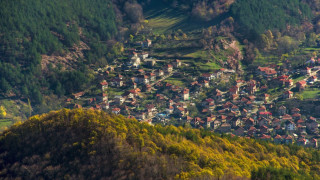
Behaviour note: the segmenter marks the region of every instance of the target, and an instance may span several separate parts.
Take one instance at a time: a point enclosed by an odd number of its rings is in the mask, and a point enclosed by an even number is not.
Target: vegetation
[[[42,92],[40,92],[41,87],[50,87],[57,88],[58,84],[47,82],[45,77],[40,75],[42,74],[41,59],[41,54],[56,55],[64,55],[67,51],[81,40],[86,41],[92,49],[92,54],[87,54],[87,59],[89,63],[93,59],[101,59],[108,51],[103,50],[108,48],[99,41],[105,41],[113,37],[116,33],[115,16],[113,11],[111,2],[99,0],[88,1],[82,0],[67,0],[69,1],[47,0],[42,1],[38,0],[27,1],[25,0],[14,1],[5,0],[0,2],[0,16],[2,17],[0,21],[0,80],[0,92],[5,93],[12,92],[25,97],[30,97],[34,102],[39,103],[42,101]]]
[[[85,179],[109,178],[114,179],[170,179],[174,178],[187,179],[213,179],[217,178],[224,179],[246,178],[261,179],[292,179],[319,179],[320,167],[320,151],[313,149],[307,149],[296,146],[277,145],[264,141],[258,142],[252,139],[240,138],[233,138],[226,136],[221,137],[206,130],[193,129],[170,126],[165,127],[158,125],[152,126],[138,122],[132,119],[127,119],[121,116],[110,115],[105,112],[79,109],[73,110],[64,109],[59,111],[32,117],[23,123],[16,124],[1,134],[0,139],[0,153],[1,157],[0,166],[0,177],[5,178],[17,178],[21,177],[52,179],[70,178]]]
[[[303,3],[299,0],[285,0],[281,1],[273,0],[240,0],[235,2],[232,6],[231,11],[235,19],[243,26],[247,32],[248,28],[252,32],[256,34],[260,34],[269,29],[278,29],[280,30],[285,28],[287,24],[295,25],[299,24],[306,19],[311,19],[311,11],[308,5]]]
[[[305,90],[301,93],[301,94],[304,100],[305,99],[315,99],[319,97],[320,93],[319,89],[315,88],[309,88]]]

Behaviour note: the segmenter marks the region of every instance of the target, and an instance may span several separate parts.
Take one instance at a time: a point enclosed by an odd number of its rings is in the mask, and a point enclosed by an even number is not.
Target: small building
[[[182,93],[183,99],[185,101],[190,100],[189,93],[189,89],[185,88]]]
[[[285,129],[290,132],[292,132],[296,130],[296,126],[294,122],[290,121],[286,121],[285,124]]]
[[[257,84],[255,80],[250,80],[247,85],[247,90],[250,95],[254,94],[256,92],[257,88],[256,86]]]
[[[76,99],[80,99],[80,97],[81,97],[86,93],[82,91],[82,92],[77,93],[73,94],[73,97]]]
[[[219,132],[223,133],[227,133],[231,132],[231,125],[228,123],[223,123],[218,129]]]
[[[221,121],[217,120],[216,119],[213,123],[213,129],[218,129],[220,127],[221,123]]]
[[[283,141],[283,137],[279,135],[276,135],[274,138],[274,142],[278,144],[281,144]]]
[[[244,136],[245,132],[245,129],[243,127],[237,126],[236,128],[235,126],[234,133],[235,135],[240,136]]]
[[[139,67],[141,63],[141,59],[138,57],[135,56],[131,58],[130,63],[133,67],[138,68]]]
[[[107,90],[108,86],[108,82],[106,82],[105,80],[100,83],[100,84],[102,91],[103,91]]]
[[[293,80],[291,79],[287,79],[289,80],[285,80],[285,87],[289,87],[293,85]]]
[[[149,54],[146,52],[142,52],[139,57],[143,60],[146,60],[144,59],[148,58]]]
[[[286,107],[282,105],[282,107],[281,105],[278,109],[278,114],[281,116],[285,115],[287,112],[287,108]]]
[[[289,135],[288,134],[285,138],[285,143],[288,144],[292,144],[293,142],[293,137]]]
[[[156,76],[161,77],[164,75],[164,71],[160,69],[159,69],[155,71]]]
[[[168,73],[172,73],[173,69],[173,66],[171,64],[167,64],[165,67],[165,71]]]
[[[107,102],[108,100],[108,95],[106,93],[102,93],[102,98],[101,98],[103,102]]]
[[[173,62],[174,67],[177,68],[181,66],[181,61],[177,59]]]
[[[296,86],[297,90],[301,91],[304,90],[307,84],[306,81],[302,80],[298,82],[297,81]]]
[[[303,74],[310,75],[312,70],[310,69],[312,68],[307,67],[301,70],[301,71]]]
[[[293,96],[293,92],[291,91],[285,91],[283,94],[283,98],[286,99],[291,99]]]
[[[152,43],[152,40],[148,39],[142,42],[142,48],[147,48],[151,47]]]
[[[112,111],[112,113],[116,114],[116,115],[120,114],[121,109],[119,108],[113,108]]]
[[[317,148],[318,146],[317,139],[313,138],[309,141],[311,142],[308,144],[312,147]]]

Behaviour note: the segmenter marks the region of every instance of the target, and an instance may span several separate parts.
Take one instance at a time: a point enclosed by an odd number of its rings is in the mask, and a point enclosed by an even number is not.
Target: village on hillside
[[[257,68],[254,73],[253,78],[246,81],[239,76],[235,70],[222,68],[206,73],[197,73],[188,62],[177,59],[165,60],[153,58],[149,50],[153,45],[151,40],[134,43],[137,48],[130,48],[126,50],[127,57],[116,61],[107,67],[96,70],[96,87],[92,90],[75,93],[66,103],[68,108],[85,108],[103,110],[115,114],[120,114],[129,118],[134,118],[142,122],[146,122],[150,124],[177,125],[183,125],[188,124],[194,128],[204,128],[215,132],[265,140],[277,143],[290,144],[295,143],[299,145],[318,148],[319,122],[317,118],[303,115],[299,108],[289,108],[283,105],[277,107],[277,103],[287,99],[297,98],[296,94],[303,92],[309,86],[315,86],[320,76],[319,69],[320,59],[314,58],[306,61],[305,65],[298,69],[291,70],[288,64],[280,65],[272,65]],[[221,82],[230,84],[230,86],[221,86]],[[270,94],[270,88],[278,90]]]

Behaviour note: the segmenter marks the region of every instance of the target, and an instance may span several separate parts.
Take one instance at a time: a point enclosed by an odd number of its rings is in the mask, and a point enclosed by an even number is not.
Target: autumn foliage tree
[[[225,136],[221,137],[206,130],[170,126],[164,127],[159,125],[151,126],[132,119],[127,119],[122,116],[117,116],[98,111],[78,109],[74,110],[63,109],[57,112],[32,117],[23,123],[16,124],[0,135],[0,178],[18,178],[27,177],[31,179],[60,179],[64,178],[79,179],[99,179],[103,178],[112,179],[213,179],[247,179],[251,177],[258,179],[264,178],[266,174],[272,178],[273,173],[290,177],[303,177],[307,179],[319,179],[320,167],[320,151],[313,149],[304,149],[303,147],[278,145],[263,141],[249,140],[245,138]]]

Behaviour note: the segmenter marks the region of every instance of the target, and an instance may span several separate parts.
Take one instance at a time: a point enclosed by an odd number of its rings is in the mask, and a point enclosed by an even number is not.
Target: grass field
[[[198,64],[200,65],[200,71],[205,72],[219,69],[221,68],[220,66],[213,62],[208,62],[210,63],[202,63]]]
[[[112,88],[111,87],[107,89],[107,94],[111,96],[122,95],[123,93],[124,92],[120,89],[114,88]]]
[[[303,97],[303,99],[314,99],[319,97],[320,93],[320,89],[308,89],[304,90],[301,94]]]
[[[293,82],[295,83],[301,80],[305,79],[305,76],[300,76],[296,78],[293,78]]]
[[[270,55],[266,56],[261,56],[255,59],[254,63],[252,64],[256,65],[261,66],[273,64],[281,65],[282,63],[279,57]]]
[[[161,1],[151,1],[150,5],[148,7],[144,8],[146,11],[144,11],[145,19],[148,20],[148,26],[151,28],[154,33],[158,33],[159,34],[168,32],[172,30],[176,30],[180,29],[186,32],[189,31],[195,31],[203,29],[201,28],[206,28],[210,26],[213,26],[220,23],[222,19],[226,18],[227,15],[223,15],[220,17],[218,17],[211,21],[205,22],[198,21],[190,18],[187,12],[189,10],[185,11],[171,8],[170,5],[166,4]]]
[[[189,54],[186,54],[185,57],[199,58],[202,59],[210,59],[210,56],[208,52],[204,50],[198,50]]]
[[[177,86],[184,87],[187,85],[185,83],[182,79],[178,78],[170,78],[172,77],[168,78],[163,82],[166,82]]]
[[[150,26],[152,28],[153,32],[160,34],[164,33],[170,30],[175,28],[176,26],[184,21],[186,17],[181,14],[178,13],[171,9],[165,8],[164,9],[157,11],[149,11],[146,18],[148,21],[148,26]]]

